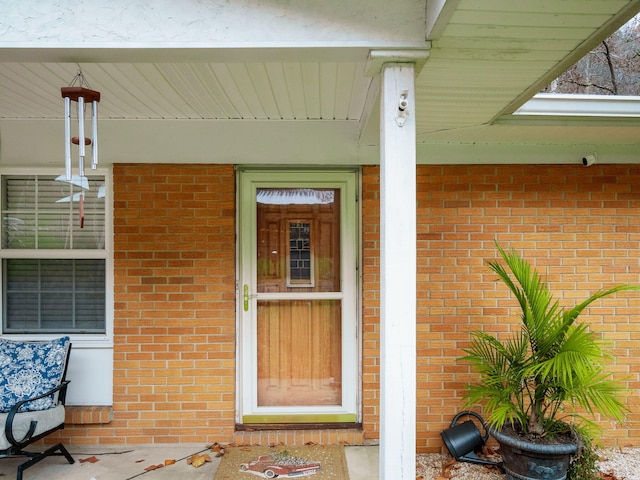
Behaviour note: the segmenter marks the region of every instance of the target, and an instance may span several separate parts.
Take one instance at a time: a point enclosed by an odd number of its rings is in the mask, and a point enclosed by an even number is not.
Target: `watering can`
[[[502,469],[502,462],[494,462],[479,457],[476,452],[482,449],[486,442],[489,436],[489,431],[482,417],[478,414],[472,411],[463,411],[454,416],[449,429],[441,431],[441,436],[450,454],[458,461],[496,466]],[[471,419],[458,424],[459,419],[465,416],[473,416],[479,421],[485,432],[483,436],[476,425]]]

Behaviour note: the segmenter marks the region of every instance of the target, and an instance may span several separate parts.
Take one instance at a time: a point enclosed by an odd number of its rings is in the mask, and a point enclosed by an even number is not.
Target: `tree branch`
[[[602,43],[605,49],[605,58],[606,58],[613,88],[612,93],[617,96],[618,93],[618,88],[613,64],[612,63],[609,47],[606,41],[603,41]]]
[[[586,88],[591,87],[597,88],[608,92],[614,95],[618,94],[615,91],[608,87],[592,83],[584,83],[573,80],[566,80],[561,83],[567,83]]]

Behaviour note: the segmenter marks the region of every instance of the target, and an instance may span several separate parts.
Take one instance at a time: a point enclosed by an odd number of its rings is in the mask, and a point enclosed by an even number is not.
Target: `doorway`
[[[352,171],[250,171],[239,173],[239,323],[238,327],[239,423],[301,423],[356,422],[358,389],[357,280],[357,174]]]

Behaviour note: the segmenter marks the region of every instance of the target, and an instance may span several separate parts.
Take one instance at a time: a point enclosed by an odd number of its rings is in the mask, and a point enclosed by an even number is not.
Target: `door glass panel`
[[[268,188],[257,190],[257,229],[258,233],[257,252],[257,291],[261,293],[268,292],[331,292],[340,291],[340,189],[330,189]]]
[[[295,300],[291,301],[259,301],[257,318],[258,352],[258,406],[328,406],[341,405],[342,399],[341,302],[337,300]]]
[[[312,296],[318,292],[338,292],[340,288],[340,189],[266,188],[257,190],[257,293],[273,293],[295,295],[295,299],[257,300],[257,334],[258,406],[334,406],[342,404],[342,305],[340,300],[317,299]]]

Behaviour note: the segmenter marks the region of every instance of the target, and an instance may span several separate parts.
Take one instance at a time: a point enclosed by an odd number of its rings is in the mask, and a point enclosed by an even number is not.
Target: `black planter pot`
[[[577,452],[578,444],[547,445],[532,443],[520,440],[491,429],[490,433],[499,443],[504,465],[504,469],[508,480],[565,480],[571,457]]]

